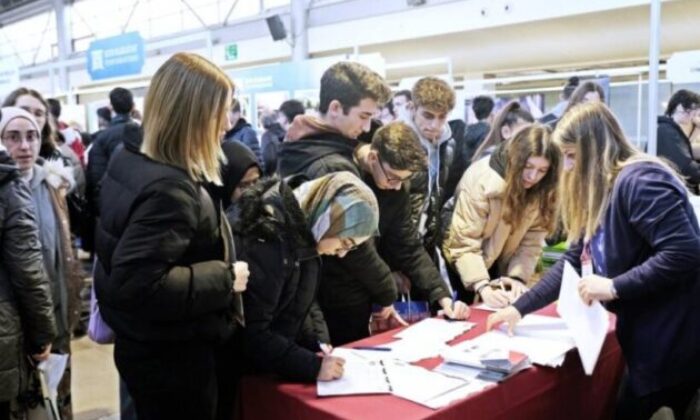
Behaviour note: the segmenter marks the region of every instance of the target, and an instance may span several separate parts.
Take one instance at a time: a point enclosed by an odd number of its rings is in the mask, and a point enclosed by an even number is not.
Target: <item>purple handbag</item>
[[[114,343],[115,337],[114,331],[110,328],[102,318],[100,314],[99,307],[93,286],[91,291],[90,304],[90,312],[88,328],[88,336],[95,342],[99,344],[109,344]]]

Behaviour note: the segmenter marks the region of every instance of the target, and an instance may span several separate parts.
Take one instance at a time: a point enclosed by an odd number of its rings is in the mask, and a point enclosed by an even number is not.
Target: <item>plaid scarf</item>
[[[294,194],[302,210],[306,216],[308,225],[317,243],[324,238],[344,238],[373,236],[377,233],[379,216],[377,200],[370,188],[365,185],[360,179],[350,172],[336,172],[305,183],[295,189]]]

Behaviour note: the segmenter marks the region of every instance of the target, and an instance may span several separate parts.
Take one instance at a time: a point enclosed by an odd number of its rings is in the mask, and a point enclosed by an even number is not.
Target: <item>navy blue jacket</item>
[[[604,271],[596,274],[613,279],[619,298],[607,304],[607,308],[617,315],[617,336],[627,362],[632,388],[639,397],[688,381],[700,379],[700,279],[700,231],[694,211],[687,198],[687,191],[680,181],[657,163],[634,163],[623,169],[616,179],[609,206],[602,221],[602,227],[605,231],[603,242],[605,258]],[[560,288],[564,261],[560,260],[529,293],[525,293],[514,305],[523,316],[557,299]],[[580,272],[581,243],[572,246],[563,258]]]

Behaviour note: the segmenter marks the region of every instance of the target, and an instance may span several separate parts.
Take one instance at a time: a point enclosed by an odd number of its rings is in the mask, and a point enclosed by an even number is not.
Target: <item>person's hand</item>
[[[501,288],[494,289],[490,286],[486,286],[479,291],[480,296],[484,303],[493,308],[503,308],[507,306],[511,303],[511,297],[508,292]]]
[[[499,281],[507,288],[510,288],[509,295],[510,293],[510,301],[513,302],[523,294],[529,290],[524,284],[524,283],[518,280],[508,277],[500,277]]]
[[[590,275],[582,278],[578,285],[578,290],[582,299],[587,305],[591,305],[594,300],[605,301],[613,300],[615,297],[612,293],[611,288],[613,284],[611,279],[595,275]]]
[[[344,372],[344,368],[345,360],[342,358],[329,355],[325,355],[323,358],[321,368],[316,378],[320,381],[330,381],[342,377]]]
[[[408,326],[409,324],[404,320],[402,318],[396,311],[392,304],[388,306],[383,307],[381,311],[373,315],[382,320],[386,320],[390,318],[394,318],[401,326]]]
[[[34,360],[39,362],[47,360],[51,352],[52,344],[50,343],[43,347],[43,349],[42,353],[31,355]]]
[[[509,306],[492,314],[488,317],[486,327],[486,331],[489,331],[503,322],[506,322],[508,326],[508,335],[513,337],[514,329],[515,325],[522,319],[522,317],[518,310],[513,306]]]
[[[242,292],[246,290],[249,276],[249,271],[247,262],[239,261],[233,264],[234,281],[233,286],[233,292]]]
[[[462,320],[467,319],[470,315],[470,310],[467,304],[463,302],[459,301],[453,301],[449,298],[444,298],[440,300],[440,306],[443,308],[438,312],[438,316],[444,316],[450,319]]]

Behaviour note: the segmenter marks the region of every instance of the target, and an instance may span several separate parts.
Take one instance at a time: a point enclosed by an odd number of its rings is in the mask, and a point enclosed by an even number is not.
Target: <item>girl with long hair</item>
[[[466,171],[457,188],[455,209],[443,248],[445,257],[459,275],[463,291],[473,291],[492,307],[504,307],[521,295],[530,281],[540,254],[542,242],[556,220],[556,188],[560,166],[560,150],[552,141],[549,129],[541,125],[531,125],[518,131],[512,139],[499,145],[492,155],[484,158],[474,164]]]
[[[578,285],[578,293],[584,302],[600,301],[617,316],[616,334],[627,363],[628,374],[623,386],[617,417],[623,419],[648,419],[660,406],[670,406],[675,412],[676,418],[683,418],[684,410],[700,385],[700,364],[697,360],[700,350],[700,312],[696,309],[700,296],[700,228],[686,189],[678,175],[665,163],[636,149],[625,137],[616,118],[603,103],[591,103],[577,106],[564,116],[553,135],[563,151],[565,173],[561,183],[562,217],[572,245],[562,259],[528,292],[510,306],[490,316],[487,329],[501,322],[507,322],[511,331],[520,318],[556,300],[559,294],[564,263],[568,262],[583,275]]]

